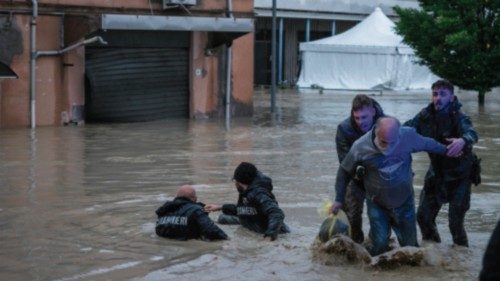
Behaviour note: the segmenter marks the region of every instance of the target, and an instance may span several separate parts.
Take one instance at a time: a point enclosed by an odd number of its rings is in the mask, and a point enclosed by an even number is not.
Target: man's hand
[[[266,241],[271,242],[275,240],[271,237],[269,236],[265,236],[267,237],[264,237],[264,241]]]
[[[463,138],[448,138],[445,140],[451,143],[447,146],[447,154],[445,154],[449,157],[458,157],[462,155],[462,150],[465,144],[465,142]]]
[[[267,241],[271,242],[272,241],[276,240],[277,236],[278,235],[264,235],[264,240]]]
[[[339,202],[335,201],[332,205],[330,212],[334,214],[335,215],[337,214],[339,210],[343,207],[343,204]]]
[[[207,204],[206,206],[205,204],[204,210],[207,212],[212,212],[219,211],[223,208],[222,207],[221,205],[211,204]]]

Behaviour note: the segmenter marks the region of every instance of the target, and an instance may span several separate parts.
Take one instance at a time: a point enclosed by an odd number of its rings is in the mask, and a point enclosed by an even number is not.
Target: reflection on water
[[[409,268],[387,272],[375,272],[355,266],[325,266],[312,262],[309,249],[320,223],[317,211],[323,200],[333,195],[331,191],[338,163],[334,146],[334,137],[337,124],[349,114],[350,103],[354,93],[325,92],[321,95],[314,91],[300,93],[289,91],[278,94],[278,115],[270,118],[268,93],[257,92],[255,99],[255,118],[234,121],[229,132],[224,131],[224,121],[196,122],[173,120],[147,123],[88,125],[82,127],[38,128],[34,134],[25,129],[0,130],[0,280],[106,280],[125,279],[154,280],[185,279],[222,280],[236,277],[245,280],[349,280],[353,279],[386,280],[471,280],[478,274],[483,251],[500,211],[500,182],[498,153],[500,149],[500,97],[488,96],[486,107],[478,109],[475,96],[465,93],[459,95],[480,136],[476,151],[483,160],[483,184],[473,188],[472,206],[466,218],[466,227],[470,235],[471,249],[450,249],[451,240],[447,226],[447,207],[437,218],[444,242],[435,248],[437,254],[453,258],[453,262],[433,267]],[[240,161],[251,161],[274,179],[276,194],[293,232],[274,243],[264,242],[260,236],[234,226],[221,226],[233,239],[224,242],[208,243],[199,241],[179,242],[158,238],[154,233],[155,209],[166,200],[172,199],[178,186],[185,183],[196,184],[198,197],[206,203],[219,203],[236,201],[236,194],[230,180],[234,168]],[[373,93],[386,112],[404,121],[416,114],[429,100],[429,94]],[[418,191],[421,187],[428,162],[425,153],[414,156],[415,184]]]

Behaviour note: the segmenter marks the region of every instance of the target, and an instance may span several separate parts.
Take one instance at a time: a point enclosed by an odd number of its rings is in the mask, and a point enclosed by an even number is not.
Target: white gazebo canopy
[[[416,64],[416,58],[412,49],[402,42],[402,37],[394,32],[395,24],[377,7],[374,12],[354,27],[341,34],[311,42],[301,43],[300,48],[302,55],[302,67],[298,83],[298,87],[310,87],[314,85],[330,89],[353,89],[357,90],[380,89],[392,89],[397,90],[429,88],[433,81],[438,79],[427,67]]]

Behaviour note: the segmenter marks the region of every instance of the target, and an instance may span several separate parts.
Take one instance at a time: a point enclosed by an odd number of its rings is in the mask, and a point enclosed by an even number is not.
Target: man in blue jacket
[[[205,210],[210,212],[222,210],[223,214],[219,218],[219,223],[235,224],[239,224],[248,229],[263,234],[266,239],[272,241],[276,239],[279,233],[285,233],[289,232],[288,228],[284,223],[284,213],[280,208],[272,191],[273,187],[271,178],[261,173],[253,164],[247,162],[243,162],[235,169],[233,179],[234,183],[239,195],[237,204],[226,204],[222,205],[208,204],[205,206]]]
[[[416,152],[425,151],[444,155],[447,151],[446,146],[430,138],[424,137],[416,133],[415,129],[407,127],[401,127],[399,121],[393,117],[381,117],[370,131],[355,142],[338,169],[335,186],[336,194],[335,200],[331,211],[336,214],[344,203],[346,188],[357,166],[361,164],[365,169],[365,174],[363,179],[366,192],[367,211],[370,223],[370,230],[369,235],[373,244],[370,253],[375,256],[388,250],[388,243],[392,227],[396,235],[400,246],[418,246],[417,242],[413,182],[413,175],[411,167],[412,159],[411,154]]]
[[[211,240],[221,240],[228,239],[226,233],[222,230],[209,218],[207,213],[202,209],[205,205],[201,203],[197,203],[197,199],[195,189],[189,185],[183,185],[178,191],[176,197],[173,201],[168,201],[162,206],[156,210],[157,217],[156,232],[158,236],[180,240],[198,239]]]

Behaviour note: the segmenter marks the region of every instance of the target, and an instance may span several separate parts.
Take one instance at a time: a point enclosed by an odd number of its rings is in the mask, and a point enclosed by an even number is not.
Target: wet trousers
[[[435,177],[428,177],[425,182],[424,187],[421,193],[417,214],[417,219],[422,235],[422,240],[431,240],[437,242],[442,242],[436,226],[436,218],[441,208],[444,203],[449,203],[448,221],[451,234],[455,244],[468,247],[468,240],[464,225],[464,219],[466,212],[470,209],[471,182],[468,178],[452,181],[445,182],[439,184]]]
[[[391,209],[385,208],[375,203],[369,199],[366,200],[367,204],[367,211],[370,222],[370,230],[369,235],[373,245],[369,250],[371,255],[374,256],[381,254],[389,250],[389,240],[392,228],[396,235],[400,246],[413,246],[418,247],[416,231],[416,225],[415,210],[414,197],[412,194],[400,207]]]
[[[346,192],[345,201],[343,209],[345,211],[351,227],[351,239],[357,243],[362,243],[364,240],[364,234],[362,228],[362,218],[363,208],[365,197],[365,192],[362,183],[355,181],[351,181],[348,186]]]

